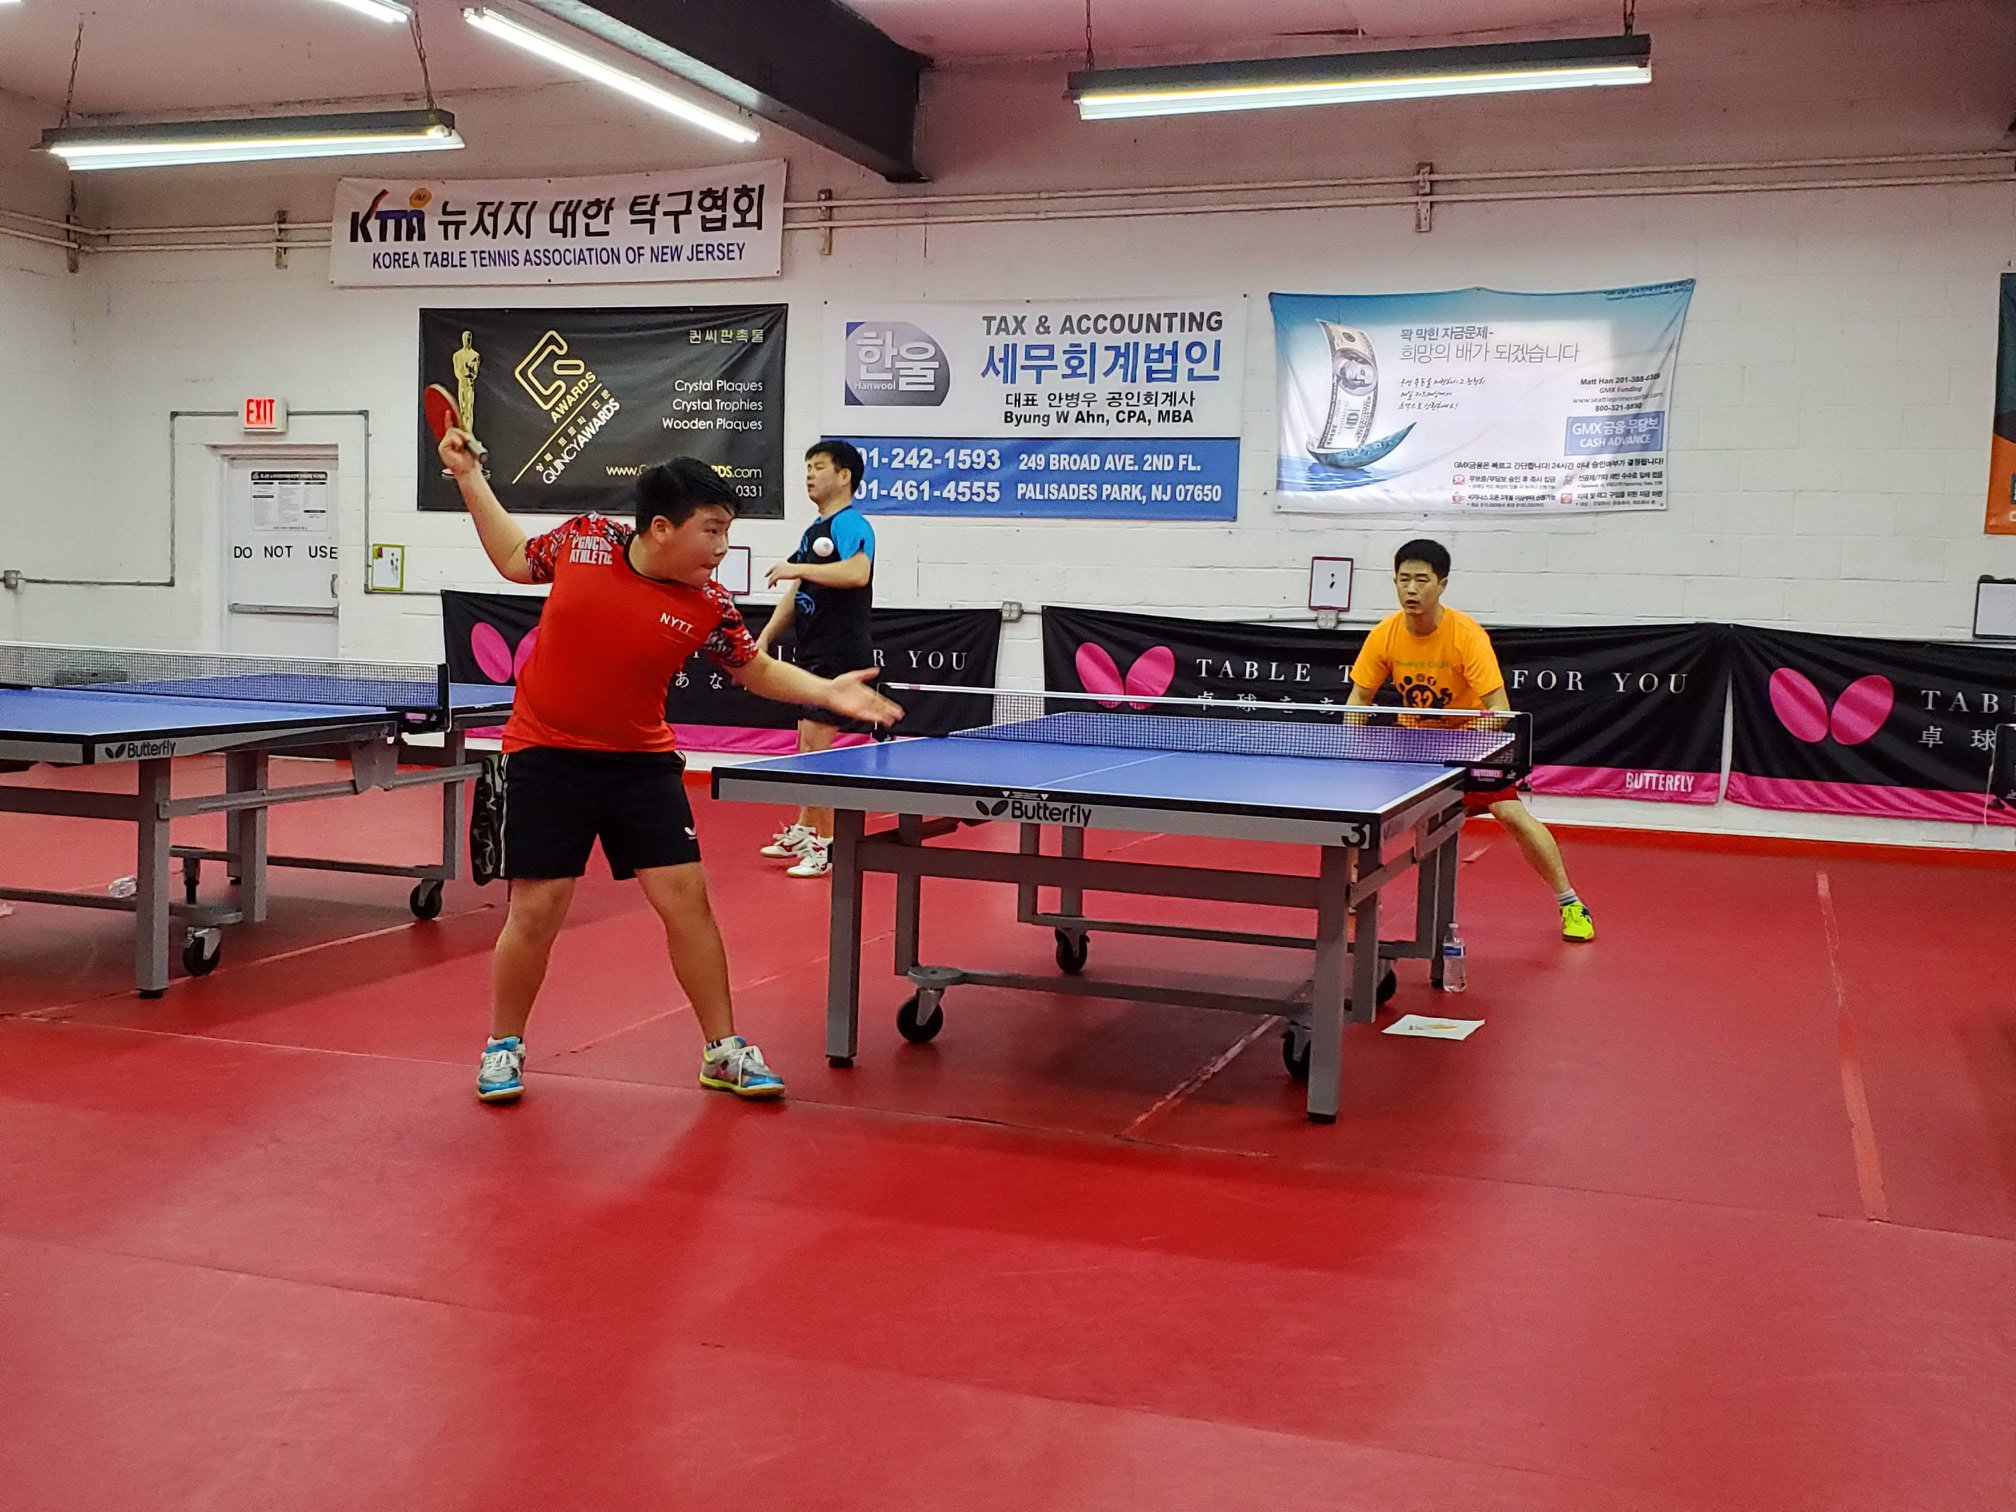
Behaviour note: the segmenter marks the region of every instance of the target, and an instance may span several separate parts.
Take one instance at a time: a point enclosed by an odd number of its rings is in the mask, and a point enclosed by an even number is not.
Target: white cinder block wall
[[[812,233],[789,234],[781,280],[608,289],[334,290],[323,254],[223,252],[92,258],[73,280],[53,261],[0,241],[0,310],[8,313],[7,374],[42,373],[41,341],[74,328],[76,358],[55,391],[91,393],[94,443],[81,448],[19,413],[3,421],[45,485],[0,491],[0,563],[50,577],[151,576],[165,561],[168,415],[277,392],[295,408],[370,411],[370,499],[346,499],[344,653],[428,659],[439,651],[438,589],[494,585],[464,521],[413,511],[415,310],[427,304],[789,303],[787,418],[794,445],[817,435],[820,309],[827,300],[1245,295],[1250,326],[1240,518],[1234,526],[886,519],[877,594],[888,604],[1086,604],[1218,617],[1303,618],[1309,556],[1355,556],[1365,621],[1387,607],[1382,565],[1398,542],[1425,529],[1450,541],[1457,562],[1451,600],[1497,624],[1724,619],[1826,631],[1936,638],[1965,636],[1978,574],[2016,575],[2016,539],[1982,536],[1999,276],[2016,256],[2016,185],[2002,184],[1443,205],[1424,236],[1407,208],[1041,220],[839,232],[827,257]],[[2016,101],[2016,30],[2004,0],[1934,0],[1925,4],[1654,22],[1659,78],[1653,89],[1160,122],[1081,124],[1060,97],[1064,61],[939,72],[926,85],[927,194],[1409,174],[1418,160],[1454,170],[1777,159],[1995,147]],[[1677,375],[1669,510],[1597,520],[1335,522],[1275,513],[1271,291],[1380,291],[1468,286],[1567,289],[1685,277],[1699,280]],[[447,170],[462,176],[608,171],[716,160],[700,146],[583,87],[450,99],[475,147]],[[0,598],[0,632],[42,639],[214,645],[219,542],[209,520],[184,518],[173,590],[34,588]],[[243,171],[89,183],[84,218],[119,225],[240,221],[284,207],[295,221],[326,219],[333,173],[275,177]],[[1548,811],[1573,820],[2006,845],[1956,828],[1681,806],[1553,801]],[[791,198],[890,192],[851,165],[774,133],[753,154],[792,157]],[[370,539],[408,543],[408,595],[364,595],[362,555]],[[1003,680],[1037,681],[1039,625],[1032,618],[1004,633]],[[748,521],[736,529],[761,566],[789,551],[798,523]],[[15,355],[17,328],[39,352],[28,368]]]
[[[82,442],[89,426],[91,383],[84,352],[91,336],[82,279],[70,275],[63,250],[9,237],[0,239],[0,568],[23,568],[51,560],[46,551],[65,529],[101,529],[106,513],[83,493],[95,483]],[[52,160],[19,152],[19,144],[34,141],[47,120],[41,107],[0,94],[0,207],[45,220],[62,220],[67,202],[65,175]],[[0,592],[0,639],[31,636],[29,604],[24,594]],[[58,236],[57,230],[16,219],[8,224],[35,235]]]

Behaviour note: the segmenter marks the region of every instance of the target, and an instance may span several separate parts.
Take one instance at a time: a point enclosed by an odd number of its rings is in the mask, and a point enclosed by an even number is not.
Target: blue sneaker
[[[785,1094],[785,1083],[767,1066],[759,1049],[738,1036],[730,1036],[706,1048],[699,1077],[702,1087],[729,1091],[740,1097],[755,1099],[778,1098]]]
[[[515,1100],[523,1094],[522,1071],[525,1054],[524,1044],[519,1036],[488,1040],[480,1065],[477,1085],[479,1098],[486,1102],[502,1102]]]

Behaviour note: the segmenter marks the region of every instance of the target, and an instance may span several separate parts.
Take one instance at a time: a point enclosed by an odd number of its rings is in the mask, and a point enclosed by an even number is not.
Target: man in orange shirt
[[[884,726],[902,717],[900,708],[867,687],[873,668],[823,679],[761,653],[714,572],[725,554],[737,496],[711,466],[686,456],[648,469],[637,484],[635,526],[590,514],[530,539],[495,498],[464,431],[450,429],[439,446],[493,566],[512,583],[551,583],[536,647],[519,676],[512,715],[506,727],[501,871],[511,882],[508,916],[492,957],[492,1030],[479,1067],[478,1097],[497,1103],[521,1096],[525,1028],[588,855],[598,839],[614,877],[636,879],[663,926],[672,965],[705,1035],[700,1084],[755,1099],[782,1096],[785,1085],[754,1046],[735,1035],[725,952],[708,900],[681,759],[664,714],[669,683],[697,650],[754,694]]]
[[[1472,617],[1440,604],[1452,562],[1446,548],[1433,540],[1417,539],[1400,546],[1395,558],[1395,583],[1402,610],[1381,621],[1369,634],[1352,669],[1351,705],[1369,705],[1390,677],[1406,707],[1429,709],[1510,710],[1505,684],[1489,636]],[[1555,892],[1560,909],[1563,937],[1573,942],[1594,940],[1593,919],[1570,883],[1558,847],[1549,830],[1528,811],[1512,786],[1465,792],[1466,807],[1471,813],[1490,812],[1512,835],[1529,864]]]

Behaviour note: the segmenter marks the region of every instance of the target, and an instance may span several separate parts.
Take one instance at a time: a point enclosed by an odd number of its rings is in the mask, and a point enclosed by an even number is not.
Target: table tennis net
[[[436,665],[383,663],[83,647],[0,643],[0,686],[23,688],[74,688],[110,694],[378,708],[436,716],[448,708],[446,669]]]
[[[1529,716],[1510,712],[1416,711],[1372,706],[1186,698],[1110,700],[1098,696],[993,690],[993,722],[956,732],[959,738],[1182,752],[1426,763],[1523,771]]]

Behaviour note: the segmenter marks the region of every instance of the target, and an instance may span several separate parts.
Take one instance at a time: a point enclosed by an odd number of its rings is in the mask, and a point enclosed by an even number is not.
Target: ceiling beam
[[[900,45],[835,0],[595,0],[524,0],[533,7],[638,56],[766,119],[897,182],[923,182],[914,154],[919,81],[931,60]]]

